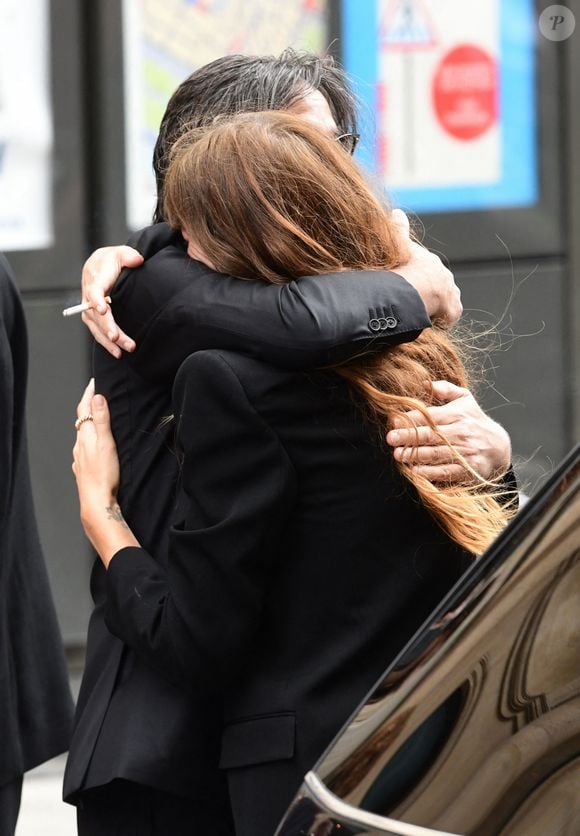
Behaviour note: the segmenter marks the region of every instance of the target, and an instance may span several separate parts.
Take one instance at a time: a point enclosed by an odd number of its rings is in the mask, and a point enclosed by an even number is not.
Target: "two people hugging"
[[[451,326],[462,312],[450,273],[409,237],[406,218],[375,197],[350,153],[354,128],[345,79],[330,60],[287,53],[278,60],[231,56],[197,72],[175,93],[163,123],[156,155],[159,195],[156,225],[137,240],[147,257],[141,266],[119,279],[112,296],[116,322],[102,300],[110,285],[107,264],[122,260],[137,268],[140,257],[130,250],[98,252],[86,269],[85,297],[95,306],[86,318],[100,342],[95,354],[95,377],[80,401],[74,462],[83,526],[99,557],[91,580],[96,605],[88,636],[88,658],[65,781],[65,796],[78,806],[79,833],[195,833],[270,836],[307,772],[372,685],[454,583],[504,526],[515,507],[508,434],[482,414],[468,390],[468,377]],[[192,85],[206,92],[218,73],[235,106],[239,90],[224,70],[242,67],[285,82],[264,101],[262,83],[253,107],[230,106],[223,117],[209,103],[201,119],[196,98],[188,121],[182,115]],[[389,322],[382,330],[368,325],[376,318]],[[431,323],[412,283],[423,293]]]

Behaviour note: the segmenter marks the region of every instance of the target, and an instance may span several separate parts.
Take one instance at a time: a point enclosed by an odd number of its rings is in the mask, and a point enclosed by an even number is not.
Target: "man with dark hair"
[[[362,272],[355,283],[346,273],[307,278],[278,287],[221,276],[188,258],[182,235],[161,222],[137,235],[132,242],[146,258],[140,268],[124,274],[112,293],[116,323],[104,301],[122,266],[137,267],[143,260],[137,251],[124,247],[97,251],[85,265],[83,297],[95,308],[83,316],[100,346],[96,346],[94,368],[97,390],[107,397],[121,462],[120,494],[127,520],[145,546],[153,545],[162,562],[167,557],[167,521],[179,519],[179,509],[173,508],[178,467],[173,455],[172,427],[161,423],[171,411],[171,389],[175,373],[187,355],[203,348],[233,348],[288,368],[306,369],[343,360],[369,347],[411,340],[430,324],[421,296],[430,315],[454,321],[462,314],[459,295],[451,274],[436,257],[409,240],[407,218],[400,212],[401,235],[409,251],[409,261],[395,273]],[[77,804],[80,836],[104,834],[207,833],[217,836],[230,830],[226,791],[218,771],[222,708],[187,694],[159,676],[108,631],[104,619],[107,574],[98,560],[90,582],[95,604],[87,641],[87,665],[79,698],[73,739],[65,780],[65,798]],[[186,129],[241,110],[288,109],[305,117],[353,149],[356,126],[355,104],[343,74],[331,60],[285,52],[279,59],[229,55],[195,71],[173,94],[163,119],[154,158],[158,192],[156,220],[162,221],[164,176],[171,145]],[[504,431],[491,421],[486,432],[495,453],[485,461],[486,474],[510,465],[502,447]]]
[[[0,254],[0,473],[0,691],[0,835],[11,836],[14,832],[20,804],[22,780],[25,772],[67,750],[72,721],[72,701],[61,640],[36,524],[29,473],[25,421],[28,346],[24,313],[8,261]]]
[[[184,81],[173,94],[162,121],[154,151],[153,164],[156,178],[158,199],[153,222],[163,221],[161,205],[165,170],[170,149],[185,127],[197,127],[211,123],[214,118],[239,112],[253,112],[269,110],[290,110],[299,108],[306,94],[317,90],[329,108],[338,136],[357,136],[357,102],[349,87],[345,72],[329,57],[321,57],[288,49],[278,57],[262,56],[228,55],[214,61],[195,72]]]

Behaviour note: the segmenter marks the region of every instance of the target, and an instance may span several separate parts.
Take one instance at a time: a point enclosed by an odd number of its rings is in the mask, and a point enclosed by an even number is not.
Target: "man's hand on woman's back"
[[[485,413],[468,390],[446,381],[436,381],[431,384],[439,405],[427,408],[436,427],[462,456],[476,473],[484,479],[492,479],[505,473],[511,465],[511,442],[508,432]],[[472,482],[473,478],[453,452],[430,427],[419,411],[407,413],[417,429],[408,429],[399,420],[387,435],[387,441],[394,449],[394,455],[397,460],[412,462],[414,468],[432,482]]]

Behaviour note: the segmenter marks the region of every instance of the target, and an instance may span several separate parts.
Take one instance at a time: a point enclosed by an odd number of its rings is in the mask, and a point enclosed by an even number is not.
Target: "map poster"
[[[534,49],[535,45],[535,9],[532,0],[436,0],[342,0],[344,62],[373,121],[361,158],[380,178],[398,205],[419,212],[455,211],[533,205],[538,199]]]
[[[169,98],[178,85],[197,68],[223,55],[233,53],[277,55],[289,46],[318,53],[323,53],[328,44],[326,17],[326,0],[288,0],[275,4],[268,0],[123,0],[123,24],[125,91],[125,125],[127,172],[127,223],[130,228],[137,229],[150,223],[155,202],[155,186],[151,165],[153,148],[162,116]]]
[[[0,250],[24,250],[46,248],[52,244],[52,119],[50,97],[48,0],[3,0],[0,4]]]

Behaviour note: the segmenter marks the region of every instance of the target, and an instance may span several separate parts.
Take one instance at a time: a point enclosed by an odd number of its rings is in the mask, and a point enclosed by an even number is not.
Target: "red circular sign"
[[[477,46],[466,44],[456,47],[446,54],[440,62],[435,73],[433,83],[433,101],[436,114],[444,130],[455,138],[462,140],[469,140],[479,137],[496,121],[498,112],[497,69],[494,58]]]

